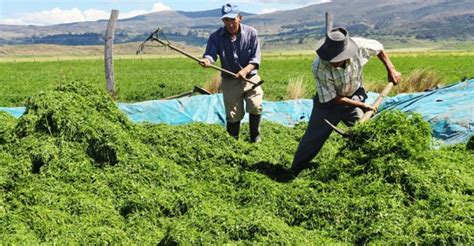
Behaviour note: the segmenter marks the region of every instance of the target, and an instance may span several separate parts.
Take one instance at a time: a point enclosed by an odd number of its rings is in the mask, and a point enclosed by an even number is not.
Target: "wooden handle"
[[[154,39],[154,40],[167,47],[181,54],[198,62],[202,61],[201,60],[201,59],[188,53],[181,49],[168,43],[166,43],[159,39]],[[210,64],[212,65],[208,66],[214,69],[228,74],[234,77],[236,77],[236,74],[230,71],[217,66]],[[260,85],[246,78],[243,78],[243,80],[251,84],[256,85]]]
[[[333,14],[332,14],[328,12],[326,12],[326,33],[328,33],[333,27]]]
[[[372,105],[374,108],[378,108],[381,103],[382,102],[384,97],[388,95],[388,94],[391,90],[393,88],[394,84],[393,82],[389,82],[385,87],[381,93],[379,95]],[[365,113],[361,119],[360,122],[364,122],[371,118],[375,112],[372,110],[370,110],[366,112]]]

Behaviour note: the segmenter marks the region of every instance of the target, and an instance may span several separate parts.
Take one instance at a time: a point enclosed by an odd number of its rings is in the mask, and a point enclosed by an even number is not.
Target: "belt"
[[[226,73],[222,73],[221,76],[223,78],[234,79],[236,78]],[[256,73],[254,74],[248,74],[246,78],[249,79],[250,79],[256,75],[258,74]]]

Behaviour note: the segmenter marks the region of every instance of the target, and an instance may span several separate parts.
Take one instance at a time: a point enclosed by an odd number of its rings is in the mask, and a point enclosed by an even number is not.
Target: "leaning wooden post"
[[[333,27],[333,14],[332,14],[328,12],[326,12],[326,33],[328,33]]]
[[[105,54],[104,58],[105,66],[106,88],[110,95],[116,100],[116,87],[114,78],[113,55],[113,44],[115,28],[116,22],[118,17],[119,11],[114,9],[111,14],[107,27],[105,38],[106,38],[105,49]]]

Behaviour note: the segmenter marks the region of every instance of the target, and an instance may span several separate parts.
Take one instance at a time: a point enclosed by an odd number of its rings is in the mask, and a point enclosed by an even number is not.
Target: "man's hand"
[[[388,81],[394,83],[394,85],[396,85],[400,82],[401,78],[401,73],[395,70],[396,69],[391,69],[390,71],[389,69],[388,76]]]
[[[245,69],[241,69],[238,73],[237,72],[235,78],[238,79],[245,79],[247,76],[249,72],[248,70],[244,68]]]
[[[210,60],[206,58],[202,58],[199,62],[199,63],[202,67],[206,67],[206,68],[211,66],[211,64],[212,64]]]
[[[373,111],[375,112],[373,113],[376,113],[378,109],[378,108],[371,105],[367,103],[363,103],[363,106],[361,107],[364,112]]]
[[[247,76],[251,71],[255,69],[255,65],[253,64],[248,64],[247,66],[243,68],[238,72],[236,74],[235,78],[239,79],[243,79],[247,78]]]
[[[346,97],[340,96],[336,96],[335,101],[338,104],[346,106],[357,107],[361,109],[365,112],[372,111],[377,112],[378,108],[371,105],[370,104],[354,100]]]

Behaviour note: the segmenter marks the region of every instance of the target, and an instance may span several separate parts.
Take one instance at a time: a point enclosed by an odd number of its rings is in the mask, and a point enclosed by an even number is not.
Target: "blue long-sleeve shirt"
[[[257,32],[254,28],[240,23],[240,30],[235,41],[231,41],[231,35],[226,31],[225,27],[222,27],[217,30],[209,37],[205,53],[204,53],[203,57],[208,59],[213,63],[217,60],[218,55],[221,60],[221,67],[235,73],[236,73],[249,64],[255,64],[255,69],[249,73],[253,75],[257,74],[261,59],[260,47]],[[221,73],[222,76],[230,76],[227,74]]]

